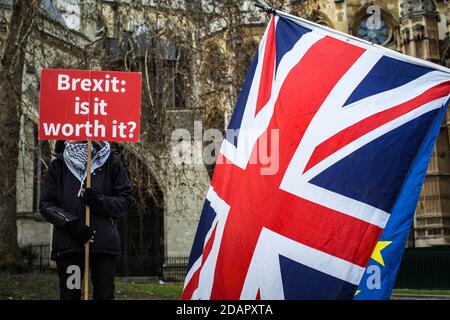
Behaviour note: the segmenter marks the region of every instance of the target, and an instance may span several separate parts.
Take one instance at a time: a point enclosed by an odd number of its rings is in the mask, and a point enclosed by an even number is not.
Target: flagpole
[[[276,14],[276,10],[273,8],[269,6],[264,5],[257,1],[255,4],[255,6],[261,9],[270,14]]]
[[[89,255],[90,243],[88,240],[85,244],[85,254],[84,277],[84,281],[83,300],[89,300]],[[91,188],[91,150],[92,142],[89,137],[87,145],[87,169],[86,184],[86,188]],[[86,216],[85,221],[86,225],[90,226],[90,207],[86,206],[85,216]]]
[[[269,14],[277,15],[284,18],[302,23],[311,26],[316,29],[319,29],[328,33],[333,33],[338,37],[343,38],[347,41],[351,40],[362,44],[365,48],[369,47],[373,47],[384,52],[387,52],[390,56],[404,60],[408,60],[415,64],[421,65],[430,68],[437,69],[446,73],[450,73],[450,69],[444,66],[411,56],[406,55],[396,51],[371,42],[365,40],[349,34],[315,23],[297,16],[295,16],[268,6],[264,5],[257,1],[254,5]]]

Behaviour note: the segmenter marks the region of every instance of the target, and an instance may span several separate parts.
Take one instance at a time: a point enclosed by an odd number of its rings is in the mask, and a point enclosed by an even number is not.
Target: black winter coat
[[[116,225],[115,220],[125,215],[134,203],[130,181],[117,153],[111,151],[110,156],[103,166],[93,172],[91,178],[91,188],[99,193],[100,205],[95,208],[91,208],[91,227],[95,231],[94,242],[90,244],[92,253],[102,253],[116,255],[121,255],[121,245],[119,233]],[[53,160],[45,178],[40,200],[40,212],[45,219],[54,225],[51,259],[55,260],[67,254],[83,252],[83,247],[67,230],[68,223],[77,219],[85,220],[85,206],[78,194],[80,187],[80,181],[73,175],[65,164],[62,152],[55,154],[57,159]]]

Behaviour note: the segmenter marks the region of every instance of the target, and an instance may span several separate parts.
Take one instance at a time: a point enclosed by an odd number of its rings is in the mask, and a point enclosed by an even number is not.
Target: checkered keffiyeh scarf
[[[71,172],[71,173],[81,182],[79,196],[85,180],[87,176],[87,143],[71,143],[66,140],[63,156],[65,163]],[[110,145],[106,142],[102,148],[99,151],[92,147],[91,173],[101,166],[106,162],[109,157],[110,153]]]

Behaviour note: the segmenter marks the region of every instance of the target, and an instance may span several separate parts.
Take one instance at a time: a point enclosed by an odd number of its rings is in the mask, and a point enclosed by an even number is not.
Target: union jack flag
[[[276,15],[271,18],[250,68],[228,128],[238,132],[233,138],[224,140],[201,216],[190,257],[183,293],[183,299],[352,299],[380,235],[386,225],[399,194],[406,191],[403,187],[407,175],[433,122],[442,119],[450,89],[450,70],[336,33],[322,27]],[[255,155],[258,144],[269,145],[268,152],[277,155],[277,171],[266,175],[261,171],[268,166]],[[280,143],[272,144],[273,132]]]

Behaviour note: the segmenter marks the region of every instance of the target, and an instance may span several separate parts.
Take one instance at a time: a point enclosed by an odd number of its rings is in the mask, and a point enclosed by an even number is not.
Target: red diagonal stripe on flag
[[[349,127],[336,134],[316,147],[303,173],[304,173],[324,159],[357,139],[383,125],[431,101],[447,96],[450,91],[450,82],[445,82],[429,89],[420,95],[406,102],[391,108],[382,112],[377,113]]]
[[[200,273],[202,269],[204,264],[210,253],[213,245],[216,231],[217,227],[217,223],[216,225],[204,248],[202,255],[202,259],[201,266],[195,272],[188,284],[183,291],[182,295],[182,299],[185,300],[191,299],[192,296],[194,292],[197,288],[198,286]]]

